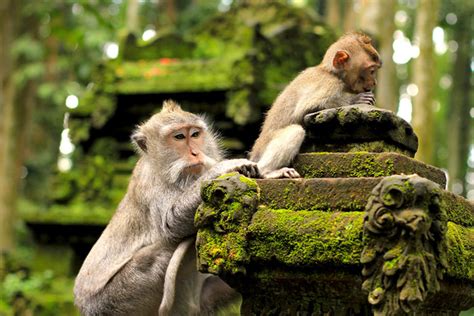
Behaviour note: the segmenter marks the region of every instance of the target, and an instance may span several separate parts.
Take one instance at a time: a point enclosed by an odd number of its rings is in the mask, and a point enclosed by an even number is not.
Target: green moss
[[[467,227],[474,227],[474,205],[462,197],[454,194],[450,192],[444,191],[440,199],[441,207],[447,215],[447,218],[452,222]]]
[[[258,191],[259,188],[256,181],[252,179],[242,175],[240,175],[239,178],[239,180],[247,185],[249,189],[253,190]]]
[[[447,260],[448,258],[448,274],[461,279],[468,279],[474,282],[474,228],[466,228],[448,221],[447,239],[448,245],[447,249],[448,253]]]
[[[394,152],[384,153],[362,152],[357,152],[353,153],[306,153],[298,155],[293,163],[293,167],[305,178],[317,178],[360,177],[379,177],[388,176],[396,174],[412,174],[414,173],[438,183],[443,187],[446,183],[446,178],[444,172],[439,169]]]
[[[249,262],[249,257],[246,248],[246,233],[244,228],[236,232],[231,232],[224,234],[220,234],[208,229],[202,229],[198,231],[197,240],[197,247],[199,266],[199,271],[217,274],[228,274],[245,273],[245,269],[244,264]]]
[[[249,243],[251,255],[258,261],[269,262],[275,261],[290,265],[299,266],[321,264],[358,264],[363,246],[362,236],[363,212],[353,212],[349,213],[337,212],[332,213],[316,211],[300,211],[261,209],[255,214],[249,227],[250,238]]]
[[[150,42],[138,42],[133,36],[129,36],[126,40],[125,45],[122,45],[121,53],[124,60],[145,60],[163,58],[187,58],[191,57],[193,49],[195,48],[195,43],[184,40],[178,33],[169,32],[164,34],[160,34],[155,39]]]
[[[236,172],[232,172],[221,176],[216,179],[203,184],[202,189],[203,204],[198,208],[195,218],[195,223],[198,228],[198,253],[200,270],[214,273],[227,273],[234,274],[240,272],[244,272],[243,263],[248,262],[247,245],[246,236],[248,223],[257,206],[259,197],[259,188],[256,182]]]
[[[44,316],[55,315],[80,315],[75,307],[74,308],[72,291],[73,285],[73,279],[55,276],[51,270],[28,273],[24,270],[20,270],[6,275],[6,277],[0,284],[0,315],[40,315]]]
[[[204,91],[225,90],[234,86],[231,76],[232,70],[232,63],[227,60],[218,59],[208,60],[176,60],[171,62],[160,60],[133,62],[125,62],[118,66],[115,70],[116,81],[105,87],[106,92],[118,94],[157,93],[188,91]]]
[[[414,154],[410,151],[395,145],[388,143],[384,141],[371,141],[369,142],[352,143],[336,144],[314,144],[310,149],[310,151],[317,152],[348,152],[346,153],[365,152],[379,153],[388,152],[394,152],[408,156],[413,158]]]
[[[393,174],[393,162],[388,159],[384,162],[377,161],[373,155],[367,155],[367,153],[362,152],[361,154],[360,152],[355,154],[355,155],[351,162],[351,168],[350,176],[355,177],[368,177],[366,176],[377,177],[388,176]]]
[[[335,179],[323,178],[316,179],[280,180],[276,181],[266,180],[257,180],[261,190],[260,198],[261,204],[274,209],[290,209],[295,211],[299,210],[340,211],[364,211],[368,199],[371,191],[378,183],[380,179],[372,178],[357,179],[349,178],[341,178]]]

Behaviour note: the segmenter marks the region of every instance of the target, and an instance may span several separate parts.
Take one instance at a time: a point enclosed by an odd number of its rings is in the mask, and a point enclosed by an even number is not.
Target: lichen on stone
[[[235,172],[221,175],[216,179],[203,183],[201,193],[203,202],[199,207],[195,216],[195,224],[199,228],[197,242],[199,262],[199,269],[204,272],[228,274],[245,273],[245,268],[243,264],[249,262],[249,256],[247,252],[247,226],[259,202],[259,188],[255,181]]]
[[[334,264],[334,265],[357,264],[363,247],[362,234],[363,212],[347,212],[296,211],[280,209],[276,210],[264,208],[256,212],[249,227],[249,243],[252,260],[260,264],[281,263],[290,266],[297,266]]]

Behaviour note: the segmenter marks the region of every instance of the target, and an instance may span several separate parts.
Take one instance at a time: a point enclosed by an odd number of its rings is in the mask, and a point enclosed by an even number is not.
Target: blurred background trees
[[[257,4],[263,0],[156,0],[46,1],[6,0],[0,2],[0,253],[9,252],[27,239],[26,230],[17,217],[18,199],[47,200],[52,193],[47,190],[61,169],[64,177],[75,170],[68,158],[77,148],[70,138],[69,112],[80,107],[88,90],[94,89],[96,75],[101,66],[111,60],[119,62],[129,34],[135,34],[141,46],[170,31],[192,38],[196,27],[215,14],[225,12],[242,3]],[[474,165],[473,48],[473,25],[474,1],[464,0],[283,0],[278,2],[307,11],[318,20],[326,23],[338,34],[356,29],[368,32],[377,42],[384,64],[379,74],[379,84],[376,92],[378,105],[391,110],[412,123],[420,139],[419,159],[448,171],[450,190],[474,201]],[[15,283],[10,275],[10,289],[0,288],[0,314],[2,314],[2,298],[18,295]],[[0,280],[5,278],[11,263],[3,254],[0,258]],[[28,286],[40,288],[50,277],[44,276],[39,281]],[[286,63],[281,61],[281,67],[285,69]],[[104,162],[94,161],[98,166]],[[252,24],[252,15],[247,21]]]

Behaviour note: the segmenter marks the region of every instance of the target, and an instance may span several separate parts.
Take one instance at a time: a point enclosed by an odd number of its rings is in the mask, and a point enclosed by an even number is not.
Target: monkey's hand
[[[362,104],[371,105],[371,106],[375,105],[375,97],[373,93],[374,92],[369,91],[371,92],[366,92],[360,93],[354,96],[354,97],[352,100],[351,104]]]
[[[257,163],[251,161],[246,159],[231,159],[229,160],[225,160],[218,163],[215,167],[216,177],[222,174],[232,172],[238,172],[248,177],[255,178],[260,178],[260,173],[258,168]]]

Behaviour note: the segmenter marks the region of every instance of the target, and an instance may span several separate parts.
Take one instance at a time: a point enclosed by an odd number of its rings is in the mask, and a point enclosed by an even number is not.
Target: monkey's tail
[[[176,289],[176,279],[178,271],[184,257],[190,246],[194,245],[195,238],[190,238],[181,242],[176,249],[173,254],[169,262],[165,275],[164,285],[163,292],[163,298],[160,305],[159,312],[159,316],[165,316],[169,315],[174,302]]]

